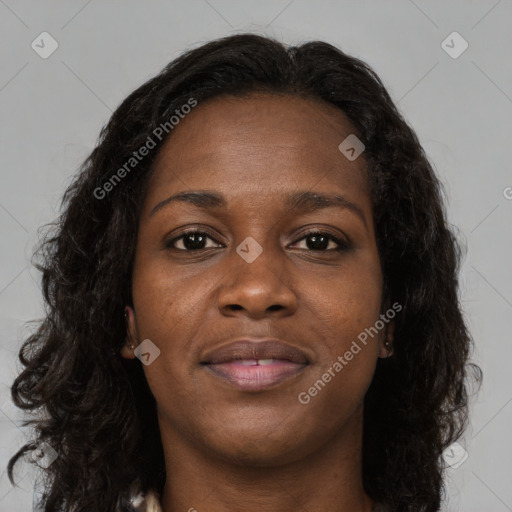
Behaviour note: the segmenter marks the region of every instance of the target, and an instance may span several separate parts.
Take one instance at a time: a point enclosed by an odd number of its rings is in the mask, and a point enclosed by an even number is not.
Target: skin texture
[[[365,329],[379,320],[383,282],[372,219],[372,209],[365,172],[364,155],[351,162],[337,148],[343,139],[356,131],[342,111],[320,101],[289,96],[255,94],[241,98],[220,97],[195,108],[175,129],[158,154],[141,216],[133,275],[133,309],[128,310],[130,337],[135,345],[148,338],[162,351],[159,357],[143,369],[156,402],[166,464],[167,478],[162,499],[163,512],[194,508],[201,512],[299,510],[369,512],[373,504],[362,488],[361,457],[363,398],[370,384],[378,357],[385,357],[384,339],[392,340],[392,323],[372,339],[306,406],[297,400],[299,393],[308,390]],[[244,335],[255,337],[275,337],[303,350],[312,362],[303,372],[263,392],[242,392],[209,372],[200,362],[206,351]],[[333,207],[313,211],[291,211],[285,207],[285,197],[300,190],[341,195],[358,206],[365,220],[348,208]],[[225,195],[227,206],[205,210],[184,202],[172,201],[151,214],[155,206],[174,194],[193,190],[212,191]],[[184,238],[174,242],[175,250],[164,244],[192,228],[210,233],[204,250],[185,251]],[[348,242],[348,248],[338,253],[335,240],[323,249],[308,248],[306,233],[314,228]],[[256,240],[264,250],[254,262],[248,264],[235,250],[248,236]],[[136,357],[127,344],[121,351],[124,358]]]

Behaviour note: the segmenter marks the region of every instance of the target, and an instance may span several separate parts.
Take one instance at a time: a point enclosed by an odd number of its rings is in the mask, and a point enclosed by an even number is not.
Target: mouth
[[[220,378],[237,388],[244,391],[261,391],[269,389],[300,374],[310,363],[309,359],[303,351],[286,343],[274,339],[256,340],[245,339],[236,341],[220,347],[206,354],[201,362],[213,376]]]

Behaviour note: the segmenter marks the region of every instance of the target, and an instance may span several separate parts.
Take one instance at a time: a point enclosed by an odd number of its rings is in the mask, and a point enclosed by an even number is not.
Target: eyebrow
[[[285,206],[288,210],[308,213],[331,207],[335,207],[347,209],[356,214],[362,221],[367,229],[368,228],[366,219],[362,210],[359,206],[340,195],[334,194],[327,194],[308,191],[295,192],[286,197]],[[191,204],[201,209],[208,210],[226,207],[227,202],[224,196],[218,193],[210,191],[189,191],[176,194],[158,203],[149,213],[150,217],[169,204],[173,202],[181,202]]]

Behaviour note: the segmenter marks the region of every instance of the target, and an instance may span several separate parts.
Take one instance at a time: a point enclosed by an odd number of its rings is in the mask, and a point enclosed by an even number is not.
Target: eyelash
[[[335,242],[338,246],[337,248],[333,249],[318,250],[310,249],[303,249],[315,252],[343,252],[349,248],[348,242],[344,241],[328,232],[317,230],[313,230],[305,233],[295,243],[299,242],[310,236],[316,235],[325,236],[330,240]],[[218,243],[211,234],[206,231],[194,230],[190,230],[185,232],[184,232],[179,236],[165,242],[165,248],[183,252],[198,252],[210,249],[212,247],[192,250],[190,249],[178,249],[174,247],[174,243],[182,239],[186,236],[193,234],[197,234],[204,235]]]

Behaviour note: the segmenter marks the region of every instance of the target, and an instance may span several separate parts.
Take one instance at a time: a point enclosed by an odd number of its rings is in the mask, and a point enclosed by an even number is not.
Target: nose
[[[234,251],[228,263],[229,270],[223,280],[218,298],[220,312],[227,316],[243,314],[254,319],[262,318],[270,314],[281,316],[287,316],[293,314],[297,308],[297,297],[290,284],[291,276],[286,273],[286,262],[275,251],[265,250],[253,261],[249,263]]]

